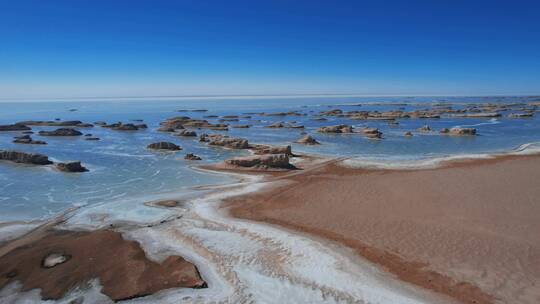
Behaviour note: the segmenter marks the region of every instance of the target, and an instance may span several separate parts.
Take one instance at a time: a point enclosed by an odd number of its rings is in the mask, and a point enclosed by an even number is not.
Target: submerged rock
[[[335,109],[331,110],[325,111],[319,113],[320,116],[336,116],[341,114],[344,112],[340,109]]]
[[[82,166],[80,161],[72,161],[74,162],[57,163],[56,166],[57,169],[64,172],[85,172],[89,171],[88,169],[83,166]]]
[[[182,148],[175,144],[170,142],[156,142],[158,143],[153,143],[148,145],[147,147],[148,149],[161,150],[166,150],[177,151],[182,150]]]
[[[275,168],[278,169],[293,169],[294,167],[289,163],[289,159],[288,155],[284,154],[269,154],[265,155],[258,155],[242,157],[238,157],[224,161],[227,165],[250,168],[265,169]]]
[[[5,160],[17,163],[31,164],[38,165],[47,165],[52,164],[52,160],[51,162],[46,155],[21,152],[17,151],[12,151],[0,150],[0,160]]]
[[[533,117],[534,113],[532,112],[529,112],[525,113],[510,113],[508,116],[508,118],[528,118]]]
[[[307,135],[303,137],[296,141],[296,143],[307,145],[319,145],[320,143],[315,139],[309,135]]]
[[[40,131],[37,133],[41,136],[80,136],[84,134],[79,131],[74,129],[68,128],[60,128],[53,131]]]
[[[13,143],[24,144],[35,144],[44,145],[48,144],[44,141],[42,141],[36,140],[38,141],[33,140],[30,135],[25,135],[23,136],[15,137],[13,141]]]

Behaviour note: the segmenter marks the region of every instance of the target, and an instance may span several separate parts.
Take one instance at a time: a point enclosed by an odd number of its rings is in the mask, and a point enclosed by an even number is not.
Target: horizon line
[[[136,99],[140,100],[156,98],[157,99],[229,99],[238,98],[243,99],[250,98],[259,99],[282,98],[303,98],[346,97],[407,97],[411,98],[418,97],[534,97],[540,97],[540,94],[458,94],[454,95],[442,94],[350,94],[328,93],[323,93],[319,94],[228,94],[224,95],[220,94],[196,95],[155,95],[133,96],[84,96],[62,97],[0,97],[0,102],[19,101],[62,101],[103,100],[115,100]]]

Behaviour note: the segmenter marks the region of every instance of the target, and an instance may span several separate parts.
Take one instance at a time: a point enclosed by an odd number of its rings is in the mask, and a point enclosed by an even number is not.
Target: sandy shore
[[[352,169],[333,163],[300,172],[271,177],[287,181],[260,193],[229,199],[225,205],[233,216],[276,224],[331,239],[345,244],[367,259],[382,266],[403,280],[450,296],[465,303],[540,303],[540,202],[540,156],[520,156],[461,162],[436,169],[403,171]]]

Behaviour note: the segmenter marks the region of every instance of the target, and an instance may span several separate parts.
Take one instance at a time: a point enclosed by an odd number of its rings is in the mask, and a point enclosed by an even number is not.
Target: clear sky
[[[0,0],[0,98],[112,96],[276,94],[318,94],[323,93],[397,95],[431,95],[540,94],[540,1],[447,1],[443,0],[417,1],[191,1],[58,1]]]

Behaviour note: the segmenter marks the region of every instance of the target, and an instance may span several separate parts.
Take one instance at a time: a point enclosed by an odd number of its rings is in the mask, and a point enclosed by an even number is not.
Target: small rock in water
[[[197,135],[195,131],[193,131],[184,129],[178,132],[173,135],[179,136],[188,137],[196,137]]]
[[[45,268],[51,268],[63,263],[67,262],[71,257],[70,255],[66,255],[61,253],[50,253],[44,258],[42,262],[42,266]]]
[[[427,125],[425,125],[420,128],[418,128],[418,131],[423,132],[430,132],[431,130],[431,128]]]
[[[320,143],[315,139],[309,135],[307,135],[296,141],[296,143],[308,145],[319,145]]]
[[[66,172],[85,172],[89,171],[88,169],[83,166],[82,166],[80,161],[76,161],[72,162],[60,163],[56,164],[56,168],[61,171]]]
[[[177,145],[173,143],[167,142],[156,142],[158,143],[153,143],[148,145],[147,148],[150,149],[159,150],[163,150],[178,151],[183,149]]]
[[[174,207],[178,207],[181,203],[179,201],[173,200],[163,200],[165,201],[161,201],[154,203],[157,205],[164,207],[172,208]]]
[[[189,153],[185,155],[184,159],[189,160],[202,160],[202,158],[192,153]]]

